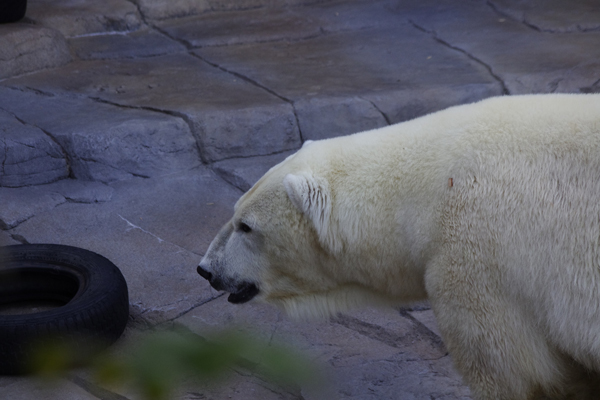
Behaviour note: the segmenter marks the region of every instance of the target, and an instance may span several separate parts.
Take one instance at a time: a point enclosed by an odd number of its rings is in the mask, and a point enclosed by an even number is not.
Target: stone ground
[[[468,399],[470,393],[454,370],[427,305],[391,311],[362,310],[325,322],[292,322],[274,308],[262,304],[231,305],[195,273],[196,266],[216,231],[231,216],[233,204],[267,169],[301,146],[304,140],[332,137],[392,124],[450,106],[498,95],[562,92],[579,93],[600,92],[600,8],[595,0],[452,0],[308,1],[241,0],[233,3],[221,0],[29,0],[26,20],[0,27],[0,245],[24,243],[57,243],[82,247],[102,254],[119,266],[129,283],[132,320],[115,349],[123,349],[154,327],[183,326],[201,335],[209,329],[236,326],[275,341],[289,343],[327,366],[328,394],[279,388],[243,370],[236,370],[231,381],[210,388],[185,386],[174,397],[178,399],[308,399],[312,398],[395,399]],[[0,397],[10,399],[136,399],[135,392],[104,388],[81,370],[51,388],[30,378],[0,377]]]

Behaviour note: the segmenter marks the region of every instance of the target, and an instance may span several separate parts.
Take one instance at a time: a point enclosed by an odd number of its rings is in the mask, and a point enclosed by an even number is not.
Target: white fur
[[[445,343],[476,399],[530,399],[543,394],[551,398],[600,398],[600,95],[542,95],[494,98],[470,105],[455,107],[408,122],[350,136],[314,142],[269,171],[238,203],[230,225],[252,220],[253,232],[245,235],[227,228],[216,238],[201,264],[220,276],[257,282],[261,299],[281,305],[295,316],[332,314],[368,302],[397,304],[430,298]]]

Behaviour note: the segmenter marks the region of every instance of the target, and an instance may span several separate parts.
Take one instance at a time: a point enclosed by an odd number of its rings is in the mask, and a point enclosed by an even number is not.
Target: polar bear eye
[[[240,222],[239,226],[239,230],[240,230],[245,233],[248,233],[252,231],[252,229],[246,223]]]

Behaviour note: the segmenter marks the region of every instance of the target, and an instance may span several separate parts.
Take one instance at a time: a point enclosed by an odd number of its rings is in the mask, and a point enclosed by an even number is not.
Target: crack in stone
[[[235,71],[226,68],[205,58],[194,52],[193,53],[194,47],[186,41],[173,36],[164,30],[156,26],[152,25],[152,28],[169,38],[181,44],[187,48],[190,56],[194,57],[207,64],[228,74],[238,78],[256,87],[261,89],[283,101],[291,105],[293,111],[300,136],[301,142],[303,142],[298,118],[293,101],[279,94],[273,90],[265,86],[253,79]]]
[[[194,304],[187,309],[182,311],[175,316],[164,321],[157,325],[168,323],[180,318],[185,315],[199,307],[215,300],[226,295],[228,293],[223,292],[214,296]]]
[[[551,93],[555,93],[558,88],[559,84],[565,79],[561,77],[562,78],[559,78],[555,79],[548,83],[549,92]]]
[[[126,397],[103,388],[93,383],[86,380],[75,375],[72,375],[67,379],[84,390],[90,394],[96,397],[101,400],[131,400]]]
[[[369,102],[375,109],[377,111],[380,113],[386,122],[388,126],[392,124],[388,116],[372,101],[368,99],[361,97],[357,97],[360,99]]]
[[[183,298],[167,304],[165,304],[155,307],[144,309],[141,311],[140,315],[143,315],[150,312],[162,312],[169,311],[175,308],[181,303],[185,302],[189,300],[187,296]]]
[[[21,224],[27,221],[35,216],[36,215],[31,215],[24,217],[23,218],[16,221],[10,221],[10,223],[5,222],[4,220],[0,219],[0,230],[7,230],[12,229],[17,227]]]
[[[135,6],[140,16],[143,23],[146,27],[167,38],[183,45],[189,52],[189,47],[186,42],[172,37],[163,30],[152,23],[148,21],[144,13],[143,13],[139,4],[133,0],[125,0],[127,1]],[[178,19],[183,17],[174,17],[168,19]]]
[[[164,242],[168,243],[170,242],[167,242],[161,238],[154,234],[134,224],[119,214],[117,214],[120,218],[128,224],[129,229],[125,230],[128,231],[133,229],[133,230],[137,229],[157,239],[159,243],[163,243]],[[172,243],[169,243],[177,247],[183,250],[186,250]]]
[[[240,73],[228,69],[210,61],[199,55],[193,52],[194,48],[191,44],[186,41],[173,36],[163,29],[153,24],[148,23],[136,4],[144,23],[152,29],[165,37],[182,45],[187,49],[189,55],[211,66],[250,84],[265,91],[270,94],[291,105],[299,135],[300,142],[303,143],[304,141],[296,109],[293,101],[283,96],[254,80]],[[187,115],[171,111],[157,109],[149,107],[138,107],[141,109],[146,109],[151,111],[160,112],[180,117],[187,123],[192,134],[197,131],[194,128],[194,124]],[[195,137],[200,158],[204,164],[210,163],[203,155],[201,145],[199,139]],[[97,98],[92,99],[105,102],[117,106],[124,107],[122,105]]]
[[[285,97],[255,80],[242,74],[224,67],[216,63],[214,63],[197,54],[193,52],[188,53],[194,57],[202,61],[211,66],[240,79],[258,88],[263,90],[288,104],[292,107],[292,112],[294,116],[296,122],[296,126],[298,130],[299,138],[301,143],[304,143],[304,140],[299,121],[296,108],[294,103],[292,100]]]
[[[137,325],[142,325],[144,330],[153,329],[169,328],[175,326],[180,326],[187,328],[176,320],[184,316],[199,307],[222,297],[228,293],[222,292],[211,297],[200,300],[183,310],[179,312],[174,316],[165,319],[157,318],[150,318],[146,316],[153,312],[162,313],[166,313],[162,309],[169,306],[175,305],[188,300],[187,298],[165,305],[158,307],[148,308],[144,308],[141,302],[133,303],[130,305],[137,311],[131,311],[130,316]]]
[[[578,23],[577,28],[578,32],[581,33],[596,32],[600,31],[600,26],[592,28],[582,28]],[[569,33],[568,31],[565,33]]]
[[[3,110],[13,116],[18,122],[25,126],[29,126],[34,127],[38,129],[46,135],[52,142],[56,144],[62,153],[66,163],[67,171],[67,177],[73,179],[74,179],[74,176],[72,168],[72,160],[70,155],[53,134],[37,125],[29,123],[18,116],[14,113],[7,110]],[[4,171],[4,159],[2,166]],[[5,154],[6,152],[6,143],[5,141]],[[34,148],[36,147],[30,146],[28,146]]]
[[[55,192],[56,193],[64,197],[66,201],[66,203],[75,204],[89,204],[106,202],[106,200],[101,200],[95,199],[91,201],[83,200],[77,200],[63,195],[59,193]],[[65,203],[60,203],[63,204]]]
[[[587,87],[584,87],[580,88],[580,92],[583,93],[600,93],[600,79],[599,79],[596,81],[591,85]]]
[[[346,315],[340,315],[331,321],[359,333],[372,339],[377,340],[389,346],[397,348],[402,348],[416,340],[420,339],[424,336],[433,347],[444,354],[448,353],[441,339],[424,325],[405,311],[400,311],[400,315],[410,320],[413,324],[414,332],[410,332],[404,335],[399,335],[380,326],[362,321],[362,320]]]
[[[243,193],[245,193],[245,190],[241,187],[239,186],[227,179],[226,175],[228,175],[224,172],[221,173],[221,172],[211,167],[212,171],[218,176],[226,183],[230,185],[234,188],[242,192]]]
[[[148,25],[145,15],[143,14],[139,5],[135,1],[131,0],[125,0],[135,6],[141,19],[144,24]]]
[[[134,224],[121,215],[117,214],[122,220],[126,222],[129,228],[127,231],[136,229],[141,231],[157,239],[159,243],[165,243],[174,246],[180,250],[189,253],[195,254],[199,256],[203,256],[200,254],[198,254],[190,250],[184,248],[174,243],[167,240],[163,239],[149,231],[148,231],[141,227]]]
[[[48,92],[35,88],[28,86],[24,86],[24,88],[28,90],[26,91],[21,89],[17,87],[10,87],[11,89],[15,89],[25,93],[26,92],[28,91],[40,95],[47,97],[56,97],[55,93]]]
[[[228,175],[228,171],[220,171],[215,168],[215,164],[219,162],[230,160],[241,159],[249,159],[263,157],[271,156],[284,153],[298,149],[293,149],[291,150],[283,150],[263,155],[258,155],[238,156],[230,157],[213,162],[209,164],[209,168],[226,183],[239,190],[243,193],[247,192],[245,189],[239,186],[230,180]]]
[[[296,107],[294,103],[290,101],[289,104],[291,105],[292,109],[298,130],[299,135],[301,143],[303,144],[305,141],[299,121],[299,116],[298,118]]]
[[[495,74],[491,66],[488,65],[484,62],[467,51],[459,47],[455,46],[444,40],[440,38],[436,32],[432,30],[429,30],[417,24],[413,20],[409,19],[408,22],[414,27],[422,32],[429,34],[439,43],[451,49],[459,52],[465,55],[470,59],[474,61],[485,68],[495,81],[501,86],[503,95],[510,95],[510,92],[504,82],[499,76]]]
[[[222,71],[226,73],[234,76],[256,87],[261,89],[283,101],[290,104],[293,104],[293,101],[281,95],[276,92],[253,79],[235,71],[226,68],[216,63],[212,62],[201,56],[193,52],[190,52],[190,55],[204,62],[209,65]]]
[[[208,162],[203,155],[201,146],[198,139],[194,133],[195,132],[194,123],[190,117],[184,113],[176,111],[163,109],[149,106],[138,106],[123,104],[98,97],[90,96],[87,99],[100,103],[105,104],[124,109],[149,111],[172,117],[180,118],[187,126],[196,144],[196,148],[198,157],[203,164],[207,164]]]
[[[553,34],[560,34],[581,33],[596,32],[600,31],[600,25],[596,27],[590,28],[584,28],[577,24],[575,32],[567,28],[567,29],[563,31],[554,29],[543,28],[527,20],[524,14],[522,19],[515,18],[514,16],[508,13],[503,11],[492,1],[488,0],[486,3],[492,10],[502,17],[507,18],[515,22],[522,24],[527,27],[537,32]]]
[[[25,85],[21,86],[8,85],[6,86],[2,86],[2,88],[28,94],[34,94],[40,96],[51,98],[55,97],[59,97],[59,94],[45,91],[40,89]],[[71,92],[60,93],[60,97],[71,99],[80,99],[84,97]],[[27,74],[9,78],[11,79],[14,78],[18,78],[22,76],[35,74],[33,73],[29,73]]]
[[[535,25],[530,23],[524,18],[521,20],[519,20],[515,18],[511,15],[507,13],[502,11],[491,1],[487,1],[486,4],[495,12],[500,16],[522,24],[525,26],[538,32],[542,32],[542,29],[541,29]],[[553,33],[555,32],[551,32],[549,33]]]
[[[26,238],[19,234],[10,234],[11,238],[16,241],[21,243],[22,244],[30,244],[26,239]]]
[[[39,95],[46,97],[56,97],[56,94],[28,86],[21,86],[23,87],[17,86],[8,85],[2,87],[11,90],[18,91],[24,93],[31,93]],[[27,73],[29,74],[24,74],[26,75],[33,74],[31,73]],[[20,75],[16,77],[23,76],[25,75]],[[15,77],[11,77],[10,79],[14,78]],[[40,71],[35,71],[38,72]]]
[[[420,321],[414,317],[405,309],[399,310],[399,314],[413,322],[418,333],[428,337],[430,341],[434,346],[447,355],[448,353],[446,349],[445,345],[440,337]]]
[[[384,343],[392,347],[399,348],[403,337],[400,336],[386,330],[380,326],[368,323],[356,318],[341,314],[334,319],[332,319],[332,322],[350,329],[370,338]]]

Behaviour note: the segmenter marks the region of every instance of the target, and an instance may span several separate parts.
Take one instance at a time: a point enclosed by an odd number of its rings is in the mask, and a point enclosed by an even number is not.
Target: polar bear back
[[[530,103],[530,95],[508,100],[501,98],[482,103],[481,113],[452,146],[455,155],[447,173],[453,185],[447,188],[439,221],[445,226],[443,235],[457,268],[463,268],[466,275],[485,274],[486,281],[498,285],[498,290],[510,294],[515,308],[537,323],[557,347],[591,369],[599,370],[600,338],[600,95],[580,96],[556,95],[541,97]],[[480,265],[486,265],[486,271],[476,269]]]

